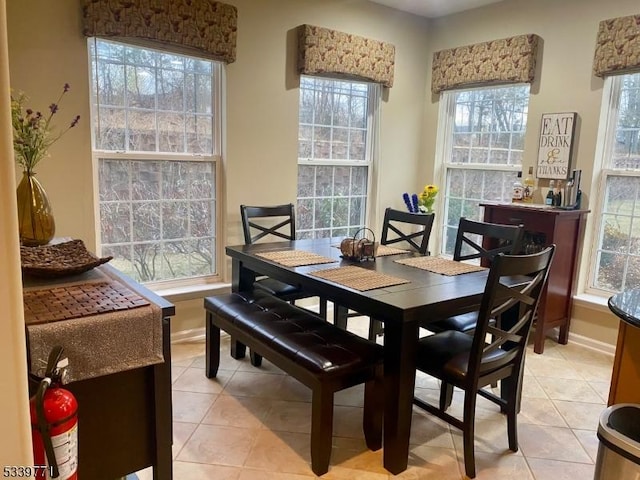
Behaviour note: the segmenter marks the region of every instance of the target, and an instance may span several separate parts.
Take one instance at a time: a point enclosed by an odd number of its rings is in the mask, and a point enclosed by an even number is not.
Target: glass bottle
[[[523,195],[524,189],[521,181],[522,175],[521,171],[517,173],[517,178],[512,187],[512,202],[523,202]]]
[[[523,201],[527,203],[533,203],[533,196],[534,192],[535,182],[533,175],[533,168],[531,165],[529,168],[527,177],[524,179],[523,184],[524,187],[523,192]]]
[[[554,189],[555,191],[555,181],[550,179],[548,192],[545,199],[545,204],[550,206],[554,205],[554,200],[555,194]]]

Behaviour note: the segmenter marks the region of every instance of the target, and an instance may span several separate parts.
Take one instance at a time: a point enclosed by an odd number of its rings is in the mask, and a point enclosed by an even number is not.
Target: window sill
[[[154,293],[173,303],[177,302],[197,299],[201,299],[207,296],[228,292],[231,287],[231,283],[206,283],[208,284],[191,285],[179,287],[160,289],[154,290]]]
[[[573,300],[575,305],[582,307],[589,308],[598,311],[606,313],[610,313],[608,306],[608,297],[586,293],[581,293],[574,296]]]

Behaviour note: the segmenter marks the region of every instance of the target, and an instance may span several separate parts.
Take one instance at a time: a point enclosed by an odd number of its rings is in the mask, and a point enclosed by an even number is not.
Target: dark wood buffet
[[[543,354],[545,337],[552,328],[559,327],[558,343],[566,344],[568,340],[573,298],[576,288],[577,274],[583,241],[584,227],[588,210],[567,210],[540,205],[524,204],[504,204],[480,203],[484,210],[484,221],[492,223],[507,224],[524,224],[525,236],[521,253],[532,253],[552,244],[556,245],[555,255],[549,274],[548,283],[543,292],[537,314],[534,336],[534,352]]]

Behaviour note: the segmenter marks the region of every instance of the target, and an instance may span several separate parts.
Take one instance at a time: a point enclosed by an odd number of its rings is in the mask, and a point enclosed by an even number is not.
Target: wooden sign
[[[562,113],[542,114],[536,177],[540,178],[559,179],[567,179],[569,175],[572,155],[573,151],[573,141],[574,137],[577,113],[573,112]]]

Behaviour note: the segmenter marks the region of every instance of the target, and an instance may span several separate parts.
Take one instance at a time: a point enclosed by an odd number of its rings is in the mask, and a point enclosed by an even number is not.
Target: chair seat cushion
[[[429,323],[424,325],[424,328],[435,333],[451,330],[462,332],[468,332],[474,330],[477,324],[478,312],[476,311],[443,319],[435,322]]]
[[[302,294],[302,290],[299,288],[274,279],[267,277],[257,280],[254,285],[257,288],[277,297],[283,297],[294,296],[300,294]]]
[[[419,370],[453,384],[460,384],[466,376],[468,370],[469,356],[473,340],[473,336],[454,330],[450,330],[421,338],[418,345],[417,366]],[[483,363],[494,362],[508,353],[499,349],[485,355]]]

